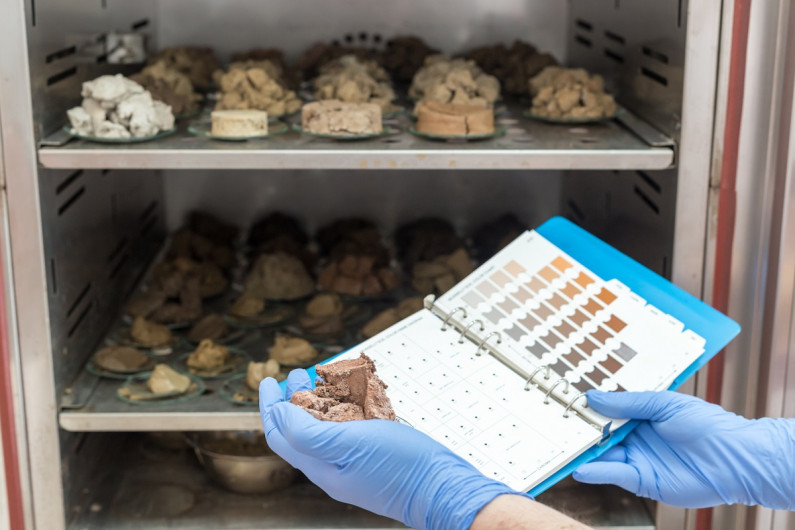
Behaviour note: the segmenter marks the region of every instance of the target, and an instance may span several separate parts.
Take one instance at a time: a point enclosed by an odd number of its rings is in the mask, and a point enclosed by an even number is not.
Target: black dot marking
[[[368,34],[365,32],[360,32],[359,35],[359,40],[363,41],[367,40]]]
[[[349,43],[353,42],[354,39],[352,34],[346,34],[344,38],[345,42]]]
[[[405,347],[407,345],[405,343],[401,343],[401,345]]]
[[[513,462],[511,461],[509,461],[509,464],[513,464]]]
[[[383,39],[381,35],[379,34],[374,34],[373,37],[373,41],[376,43],[380,43],[382,40]]]

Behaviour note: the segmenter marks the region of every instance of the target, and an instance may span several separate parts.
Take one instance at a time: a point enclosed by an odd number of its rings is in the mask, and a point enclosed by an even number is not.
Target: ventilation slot
[[[567,205],[573,215],[577,221],[583,221],[585,217],[581,210],[573,200],[568,200]]]
[[[655,214],[659,214],[660,212],[659,206],[647,195],[637,186],[634,186],[634,193],[643,200],[643,201]]]
[[[604,33],[604,34],[606,38],[615,42],[622,45],[625,45],[626,41],[624,37],[612,32],[608,30],[607,29]]]
[[[677,26],[681,28],[682,27],[683,13],[683,0],[678,0],[678,9],[677,22]]]
[[[644,67],[641,67],[641,73],[645,76],[662,85],[668,87],[668,81],[666,77],[662,75]]]
[[[152,201],[143,211],[140,215],[138,220],[142,222],[153,213],[156,208],[158,204],[158,202],[156,201]]]
[[[80,177],[82,176],[84,170],[78,170],[68,176],[59,184],[57,186],[55,190],[56,195],[60,194],[68,187]]]
[[[71,339],[93,306],[93,303],[89,303],[85,308],[80,314],[77,319],[73,325],[69,330],[67,334],[67,339]]]
[[[103,64],[107,62],[108,52],[101,54],[96,57],[95,62],[98,64]]]
[[[587,31],[592,31],[594,26],[590,23],[581,19],[577,19],[575,22],[576,26]]]
[[[604,55],[618,63],[623,64],[624,62],[624,57],[621,55],[609,49],[605,49],[604,51]]]
[[[73,66],[61,72],[47,78],[46,83],[47,86],[51,86],[55,84],[76,74],[77,72],[77,67]]]
[[[50,54],[45,57],[45,62],[48,64],[60,59],[67,57],[76,53],[77,49],[76,46],[71,46],[66,48],[59,50]]]
[[[89,282],[78,295],[74,302],[71,305],[67,311],[67,317],[70,317],[76,310],[80,304],[89,292],[91,289],[91,283]]]
[[[667,54],[657,51],[643,45],[642,50],[644,55],[650,58],[663,63],[664,64],[669,64],[669,59]]]
[[[636,174],[650,187],[659,194],[662,190],[660,184],[653,179],[646,173],[642,171],[636,171]]]
[[[57,294],[57,282],[56,267],[54,258],[51,258],[50,262],[51,285],[53,294]]]
[[[149,26],[150,22],[148,18],[146,19],[142,19],[136,22],[134,22],[131,26],[132,31],[136,31],[146,27]]]
[[[31,3],[31,11],[30,9],[31,15],[31,24],[34,28],[36,25],[36,7],[35,0],[31,0],[30,5]]]
[[[108,256],[107,260],[109,263],[114,261],[115,259],[121,252],[127,244],[127,237],[123,237],[116,246]]]
[[[63,215],[85,192],[85,187],[81,187],[78,191],[69,198],[63,205],[58,208],[58,216]]]
[[[118,262],[109,273],[108,278],[112,281],[124,267],[127,262],[128,262],[130,255],[126,253],[121,256]]]
[[[158,220],[158,216],[155,215],[145,223],[142,227],[140,231],[140,236],[145,237],[152,229]]]
[[[589,48],[592,47],[592,41],[589,39],[580,35],[576,35],[575,37],[575,41],[580,44],[584,46]]]

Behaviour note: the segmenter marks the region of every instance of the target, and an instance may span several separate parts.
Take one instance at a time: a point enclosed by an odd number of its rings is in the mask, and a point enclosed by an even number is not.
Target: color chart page
[[[704,339],[684,327],[682,323],[652,307],[616,279],[598,277],[537,233],[530,231],[522,235],[438,300],[435,305],[445,312],[455,311],[454,319],[476,331],[483,322],[484,330],[478,332],[483,339],[496,330],[503,341],[494,347],[527,372],[537,374],[532,381],[545,388],[558,381],[553,394],[565,402],[591,388],[606,390],[663,390],[704,352]],[[491,345],[497,337],[492,335]]]
[[[515,489],[527,491],[600,439],[601,431],[574,414],[564,417],[562,408],[556,403],[543,404],[543,393],[523,390],[523,379],[489,355],[475,356],[475,345],[468,341],[458,344],[459,334],[452,328],[441,332],[441,319],[427,310],[423,310],[336,358],[357,358],[362,351],[373,359],[378,374],[388,386],[387,393],[398,417],[448,447],[488,476],[504,482]]]

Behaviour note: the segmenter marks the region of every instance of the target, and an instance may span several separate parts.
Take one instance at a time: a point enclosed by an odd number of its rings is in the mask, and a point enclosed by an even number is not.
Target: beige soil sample
[[[229,334],[229,328],[221,314],[212,313],[205,316],[194,325],[187,334],[187,338],[193,342],[200,342],[205,339],[214,340],[218,340],[223,338]]]
[[[363,353],[356,359],[340,361],[317,367],[318,380],[315,391],[300,391],[293,394],[290,401],[306,410],[318,419],[337,422],[369,419],[382,419],[395,421],[396,417],[390,401],[385,391],[387,386],[375,373],[375,366],[372,360]]]
[[[404,319],[423,309],[423,299],[418,297],[411,297],[402,301],[395,307],[389,308],[379,313],[363,326],[361,333],[366,339],[374,336]]]
[[[373,61],[361,61],[353,56],[344,56],[323,66],[320,71],[320,75],[314,80],[315,96],[316,100],[336,100],[348,103],[371,103],[379,106],[382,111],[387,112],[391,110],[391,103],[395,97],[395,93],[388,83],[388,74]]]
[[[124,307],[124,313],[132,317],[147,317],[159,308],[165,303],[167,298],[165,293],[157,289],[151,289],[134,295]]]
[[[151,65],[162,61],[167,65],[186,75],[196,89],[204,91],[210,88],[214,73],[220,66],[210,47],[198,47],[185,46],[161,49],[148,60]]]
[[[247,277],[245,283],[245,291],[253,296],[270,300],[291,300],[303,297],[312,293],[315,288],[314,283],[301,260],[285,253],[278,252],[271,254],[264,254],[258,257]]]
[[[463,59],[451,59],[442,55],[436,55],[426,58],[425,64],[414,77],[409,92],[409,96],[418,100],[422,100],[469,105],[484,107],[492,107],[500,97],[500,84],[496,77],[484,73],[474,62]]]
[[[328,291],[351,296],[376,296],[380,294],[397,288],[399,281],[396,273],[390,268],[377,266],[377,257],[370,255],[357,255],[349,254],[328,264],[321,272],[318,279],[318,283],[321,289]]]
[[[540,72],[543,68],[557,64],[555,58],[546,53],[540,53],[533,45],[516,39],[509,48],[501,43],[472,49],[465,54],[466,58],[472,60],[487,73],[498,78],[505,93],[516,95],[525,95],[527,91],[527,81]]]
[[[212,340],[206,339],[200,342],[196,350],[189,355],[186,362],[188,367],[197,370],[206,371],[221,367],[227,362],[230,356],[228,348],[222,345],[216,344]]]
[[[275,337],[274,346],[269,349],[269,353],[270,359],[274,360],[281,364],[291,365],[302,364],[310,362],[318,357],[318,352],[307,340],[297,337],[282,335]]]
[[[201,297],[208,298],[222,294],[226,289],[229,283],[227,279],[220,268],[213,263],[207,262],[198,265],[196,271],[199,281],[199,293]]]
[[[529,90],[533,99],[531,111],[535,115],[553,118],[589,118],[593,119],[615,115],[617,108],[612,95],[605,93],[603,77],[597,74],[591,75],[584,69],[572,69],[560,67],[550,66],[529,81]]]
[[[234,263],[234,255],[231,247],[227,244],[216,242],[187,228],[183,228],[172,234],[170,246],[166,255],[168,259],[183,258],[197,263],[204,262],[212,263],[223,269],[229,269]],[[195,268],[196,265],[191,265],[190,269]]]
[[[471,105],[463,105],[448,103],[441,103],[433,101],[422,101],[416,107],[417,120],[416,129],[421,132],[440,135],[461,135],[459,136],[489,134],[494,132],[494,114],[492,109]]]
[[[302,107],[302,127],[304,131],[320,134],[337,134],[341,135],[364,134],[375,134],[383,132],[381,109],[378,105],[371,103],[349,103],[336,100],[327,100],[308,103]]]
[[[259,363],[260,362],[250,362],[248,365],[246,377],[246,384],[252,391],[258,391],[260,382],[264,379],[268,377],[276,378],[280,371],[280,365],[275,359],[269,359],[268,361]]]
[[[211,134],[216,136],[233,137],[243,137],[263,135],[268,134],[268,117],[267,112],[256,110],[217,110],[211,112]]]
[[[113,372],[128,372],[140,369],[147,365],[150,362],[151,358],[141,351],[135,348],[126,346],[106,346],[97,351],[93,358],[94,363],[100,368]]]
[[[153,99],[160,101],[170,106],[174,115],[182,115],[192,113],[198,110],[201,96],[195,92],[189,77],[178,70],[169,66],[164,60],[151,64],[135,75],[131,76],[132,80],[140,84],[151,93]]]
[[[412,273],[412,287],[421,294],[434,294],[441,295],[450,289],[474,270],[471,258],[465,249],[460,248],[451,254],[438,257],[432,261],[415,263]]]
[[[177,372],[167,365],[163,364],[157,364],[146,384],[148,389],[154,394],[166,394],[176,392],[181,394],[186,392],[189,388],[191,384],[191,379],[187,376]]]
[[[255,317],[263,313],[267,304],[262,298],[254,296],[248,293],[243,293],[232,305],[229,310],[229,313],[234,316],[245,318]]]
[[[308,334],[321,335],[331,335],[341,333],[343,329],[343,313],[345,308],[343,303],[338,294],[330,293],[320,293],[308,302],[304,311],[299,317],[299,324],[302,330]]]
[[[151,319],[155,322],[162,324],[191,322],[201,317],[202,311],[202,304],[200,282],[200,278],[194,275],[185,276],[180,289],[180,303],[169,303],[165,304],[158,309],[151,315]]]
[[[130,337],[136,343],[146,347],[153,348],[167,346],[171,344],[173,340],[173,336],[170,330],[166,326],[149,321],[142,317],[136,317],[133,321],[130,331]]]
[[[218,83],[221,90],[220,98],[214,110],[264,110],[271,116],[280,116],[298,111],[301,107],[301,101],[293,91],[286,88],[278,78],[268,74],[262,67],[247,68],[232,68],[218,78]]]

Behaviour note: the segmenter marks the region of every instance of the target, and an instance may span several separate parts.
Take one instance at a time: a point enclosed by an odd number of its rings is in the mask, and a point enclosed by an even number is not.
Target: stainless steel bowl
[[[224,487],[232,491],[242,493],[265,493],[286,487],[295,479],[298,473],[292,466],[270,450],[262,433],[253,431],[213,431],[186,434],[186,440],[193,448],[198,459],[210,476]]]

